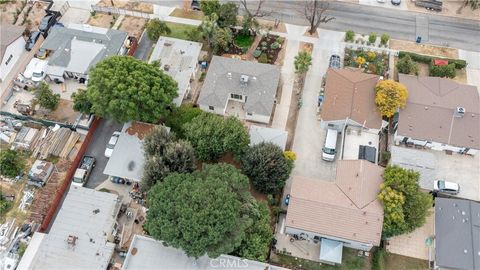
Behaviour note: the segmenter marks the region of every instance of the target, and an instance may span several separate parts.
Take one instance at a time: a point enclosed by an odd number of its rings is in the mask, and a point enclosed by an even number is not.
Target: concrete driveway
[[[85,155],[95,156],[96,160],[96,166],[93,170],[87,182],[86,187],[91,188],[95,188],[98,186],[108,178],[108,175],[103,174],[104,169],[109,159],[104,156],[104,152],[107,144],[110,138],[114,131],[121,131],[123,124],[112,121],[114,120],[102,119],[92,139],[90,144],[87,149]]]

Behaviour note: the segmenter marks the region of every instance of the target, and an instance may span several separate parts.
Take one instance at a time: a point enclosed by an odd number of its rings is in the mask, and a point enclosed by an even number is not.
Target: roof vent
[[[78,238],[77,236],[69,235],[67,239],[67,243],[72,246],[75,246],[76,242],[76,241]]]
[[[248,83],[249,77],[246,75],[241,75],[240,77],[240,81],[242,85],[247,85]]]
[[[169,71],[170,67],[170,65],[166,65],[168,64],[164,65],[163,69],[166,71]]]
[[[464,116],[466,111],[464,107],[457,107],[455,111],[454,116],[460,118]]]

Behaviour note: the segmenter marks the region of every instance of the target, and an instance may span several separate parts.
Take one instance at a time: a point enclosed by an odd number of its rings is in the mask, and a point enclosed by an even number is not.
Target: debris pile
[[[80,134],[69,129],[65,128],[60,128],[58,125],[53,128],[42,128],[39,133],[41,134],[40,139],[33,146],[32,153],[32,157],[42,159],[46,159],[49,155],[56,156],[63,158],[66,158],[77,142],[80,138]]]

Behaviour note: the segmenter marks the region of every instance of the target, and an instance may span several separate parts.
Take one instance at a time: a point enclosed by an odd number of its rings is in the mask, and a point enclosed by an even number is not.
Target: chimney
[[[454,114],[454,117],[461,118],[465,115],[466,109],[463,107],[456,107]]]

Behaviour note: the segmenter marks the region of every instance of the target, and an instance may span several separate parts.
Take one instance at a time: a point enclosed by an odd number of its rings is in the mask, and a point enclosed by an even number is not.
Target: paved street
[[[85,187],[91,188],[95,188],[108,178],[108,176],[102,173],[109,159],[104,156],[104,152],[107,144],[111,136],[114,131],[121,131],[123,124],[117,123],[112,120],[102,119],[97,129],[94,134],[85,154],[86,155],[94,156],[96,159],[96,166],[93,170]]]
[[[352,30],[356,32],[367,34],[371,32],[382,33],[388,33],[391,37],[396,39],[415,40],[416,32],[428,33],[428,36],[423,36],[422,40],[428,43],[439,45],[443,45],[447,42],[450,47],[454,47],[467,50],[480,51],[480,21],[469,20],[436,15],[431,15],[398,9],[359,5],[345,2],[330,2],[328,14],[335,17],[336,19],[326,24],[319,26],[323,29],[341,31]],[[308,25],[303,15],[304,5],[302,1],[281,1],[267,0],[264,5],[264,11],[271,11],[271,15],[269,19],[277,18],[286,23],[301,25]],[[420,28],[416,26],[418,16],[421,23]],[[256,5],[254,1],[249,1],[252,8]],[[427,29],[422,29],[425,22]]]

